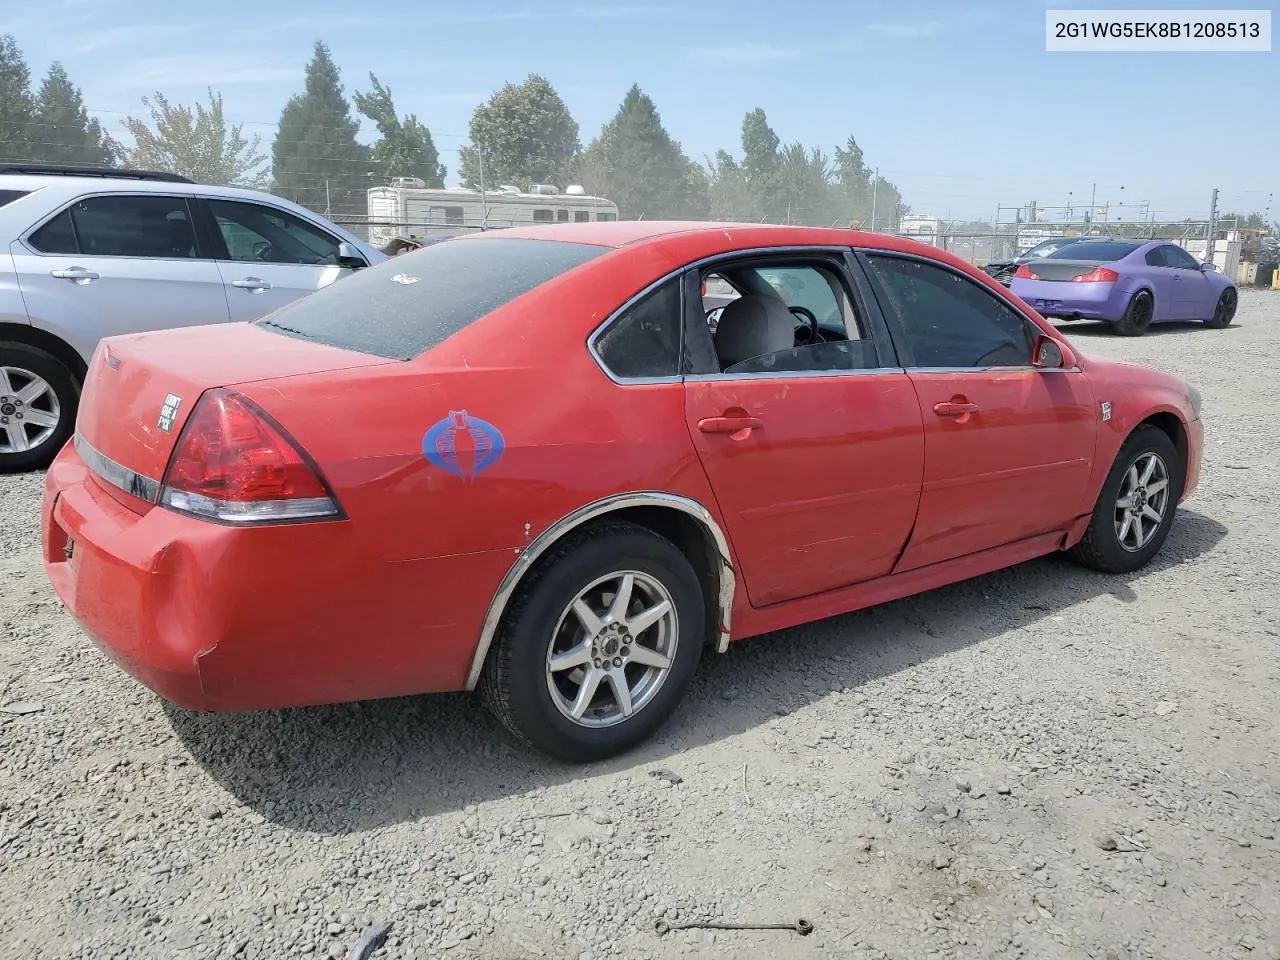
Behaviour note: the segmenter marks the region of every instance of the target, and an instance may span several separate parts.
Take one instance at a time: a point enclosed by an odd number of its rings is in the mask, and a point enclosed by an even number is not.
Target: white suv
[[[45,467],[72,433],[86,364],[102,337],[173,327],[256,319],[357,269],[387,259],[383,253],[336,225],[289,201],[257,191],[200,185],[173,174],[29,164],[0,164],[0,472]]]

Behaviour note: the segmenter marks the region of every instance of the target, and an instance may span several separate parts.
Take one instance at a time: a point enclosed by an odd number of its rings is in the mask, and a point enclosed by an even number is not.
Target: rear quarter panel
[[[17,282],[16,270],[12,256],[6,249],[0,252],[0,324],[11,323],[25,326],[29,324],[28,314],[22,293]],[[0,334],[0,340],[4,336]]]

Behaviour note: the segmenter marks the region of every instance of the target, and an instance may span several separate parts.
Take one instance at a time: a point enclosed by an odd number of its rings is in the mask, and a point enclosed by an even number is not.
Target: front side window
[[[1165,247],[1159,246],[1147,251],[1144,256],[1145,262],[1148,266],[1163,267],[1167,267],[1171,265],[1167,260],[1165,256]]]
[[[1199,270],[1200,264],[1191,254],[1181,247],[1174,245],[1167,245],[1163,248],[1166,263],[1171,267],[1180,269]]]
[[[647,294],[628,308],[602,331],[595,343],[595,349],[606,368],[616,377],[623,379],[674,376],[679,373],[681,314],[680,281],[673,278]]]
[[[338,265],[340,240],[328,233],[283,210],[257,203],[211,199],[206,202],[226,246],[228,259],[239,262],[255,262],[302,265]]]
[[[186,198],[151,195],[130,195],[120,194],[85,198],[76,202],[32,234],[31,245],[41,252],[71,255],[163,259],[187,259],[199,257],[199,252]]]
[[[1034,338],[1025,320],[1011,308],[967,278],[942,267],[906,258],[871,254],[867,258],[888,302],[886,306],[895,314],[916,368],[974,368],[1030,365]]]

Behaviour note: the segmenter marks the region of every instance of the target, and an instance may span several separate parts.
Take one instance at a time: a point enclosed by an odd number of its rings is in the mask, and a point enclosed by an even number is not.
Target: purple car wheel
[[[1139,336],[1145,333],[1149,327],[1154,314],[1154,302],[1151,294],[1144,290],[1136,293],[1130,301],[1120,321],[1116,323],[1115,328],[1116,333],[1123,336]]]
[[[1225,328],[1230,325],[1234,317],[1238,304],[1238,294],[1234,288],[1228,288],[1222,292],[1219,299],[1212,318],[1206,321],[1206,326],[1217,329]]]

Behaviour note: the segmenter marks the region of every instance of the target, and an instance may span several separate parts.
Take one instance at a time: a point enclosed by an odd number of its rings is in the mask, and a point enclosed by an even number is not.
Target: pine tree
[[[482,179],[488,185],[510,184],[526,189],[531,183],[549,183],[564,188],[574,173],[580,152],[579,129],[560,96],[545,78],[532,73],[520,86],[508,83],[485,103],[476,108],[470,124],[471,145],[461,149],[461,178],[467,186],[478,187]]]
[[[325,43],[316,41],[312,59],[306,68],[305,93],[293,96],[283,108],[273,150],[274,191],[311,209],[335,217],[367,215],[367,193],[375,167],[370,149],[356,141],[360,121],[353,118],[340,81],[340,74]]]
[[[0,37],[0,160],[39,160],[39,128],[34,126],[34,105],[29,91],[30,76],[29,69],[14,37],[7,34]]]
[[[447,169],[439,161],[438,152],[428,128],[419,122],[414,114],[408,115],[403,122],[397,117],[390,88],[384,87],[371,72],[370,79],[373,89],[368,93],[355,92],[353,96],[358,111],[372,121],[381,135],[373,148],[372,159],[381,178],[414,177],[421,179],[430,187],[443,187]]]
[[[89,117],[84,105],[80,89],[73,85],[62,63],[55,62],[51,67],[35,100],[35,120],[38,133],[40,159],[55,163],[94,165],[108,165],[112,163],[120,148],[102,129],[98,119]]]
[[[622,217],[660,219],[696,218],[706,215],[709,205],[705,174],[684,155],[679,143],[670,137],[651,98],[634,85],[626,95],[617,113],[583,154],[580,170],[584,186],[593,194],[604,196],[618,204]]]

